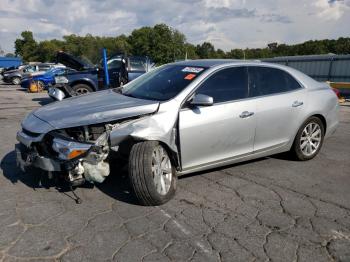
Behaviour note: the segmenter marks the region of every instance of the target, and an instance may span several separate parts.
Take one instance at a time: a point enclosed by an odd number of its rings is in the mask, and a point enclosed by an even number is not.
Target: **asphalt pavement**
[[[46,93],[30,94],[16,86],[0,84],[0,261],[282,261],[350,261],[350,105],[341,106],[339,129],[326,141],[320,153],[315,159],[305,162],[294,161],[284,154],[260,159],[209,171],[185,176],[179,179],[177,193],[174,199],[161,207],[147,207],[139,206],[131,193],[125,171],[116,169],[103,184],[93,187],[78,188],[75,192],[83,199],[82,204],[76,204],[72,193],[49,182],[37,171],[30,174],[20,172],[16,167],[14,150],[16,132],[20,127],[20,122],[28,112],[52,101]]]

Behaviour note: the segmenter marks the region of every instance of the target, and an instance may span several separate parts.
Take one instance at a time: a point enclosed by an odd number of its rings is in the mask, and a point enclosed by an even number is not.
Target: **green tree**
[[[101,52],[102,48],[106,48],[109,55],[117,53],[123,53],[135,55],[143,55],[148,56],[154,60],[157,64],[161,64],[184,59],[212,58],[257,59],[279,56],[307,55],[332,53],[337,54],[350,54],[350,37],[342,37],[336,40],[313,40],[298,44],[293,45],[281,44],[275,42],[267,44],[265,48],[257,48],[233,49],[227,52],[220,49],[216,49],[212,43],[206,42],[196,45],[186,42],[186,36],[179,31],[164,24],[158,24],[153,27],[143,27],[136,29],[128,36],[124,35],[105,37],[94,36],[90,34],[83,36],[79,36],[74,34],[63,36],[62,40],[53,39],[36,42],[31,31],[23,31],[20,38],[16,39],[15,44],[15,54],[22,56],[24,61],[55,61],[57,51],[62,50],[70,53],[76,56],[84,56],[94,63],[99,63],[102,57]]]
[[[177,30],[175,30],[164,24],[159,24],[152,27],[143,27],[139,29],[134,30],[131,34],[128,39],[128,43],[130,44],[132,54],[137,55],[146,55],[151,57],[156,63],[161,64],[171,62],[180,59],[184,59],[186,54],[186,39],[184,35]]]
[[[16,55],[20,55],[23,59],[25,61],[36,61],[39,59],[38,52],[38,43],[34,40],[33,33],[30,31],[24,31],[20,34],[22,38],[18,39],[15,40],[15,53]]]
[[[216,52],[214,47],[211,43],[207,42],[205,42],[200,45],[197,45],[196,48],[196,52],[199,58],[203,59],[208,58],[216,58]]]
[[[43,41],[38,44],[38,52],[37,54],[39,58],[39,61],[46,62],[55,62],[56,58],[56,53],[61,50],[63,45],[62,41],[60,41],[55,39],[53,40],[47,40]]]
[[[5,57],[14,57],[16,56],[12,53],[7,53],[6,52]]]

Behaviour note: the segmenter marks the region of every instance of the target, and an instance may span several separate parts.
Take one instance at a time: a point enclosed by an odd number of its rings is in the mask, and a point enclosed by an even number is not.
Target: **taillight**
[[[338,89],[334,88],[332,88],[332,89],[337,96],[339,99],[340,97],[340,91]]]

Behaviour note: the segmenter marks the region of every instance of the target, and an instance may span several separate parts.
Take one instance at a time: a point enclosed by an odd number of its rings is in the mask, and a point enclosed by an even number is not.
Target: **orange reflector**
[[[86,152],[85,150],[74,150],[68,155],[68,159],[72,159]]]
[[[191,80],[195,77],[197,76],[194,74],[189,74],[187,75],[186,75],[184,79],[189,80]]]

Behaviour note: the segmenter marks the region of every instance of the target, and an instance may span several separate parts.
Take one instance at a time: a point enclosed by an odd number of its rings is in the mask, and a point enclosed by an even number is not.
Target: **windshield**
[[[202,67],[194,67],[179,65],[165,65],[150,72],[140,77],[126,85],[123,89],[123,94],[127,96],[131,96],[137,98],[144,99],[161,101],[165,101],[170,99],[174,97],[182,91],[186,87],[196,78],[205,71],[206,68]]]
[[[36,70],[35,66],[30,65],[26,67],[23,71],[26,72],[31,73],[36,71]]]

